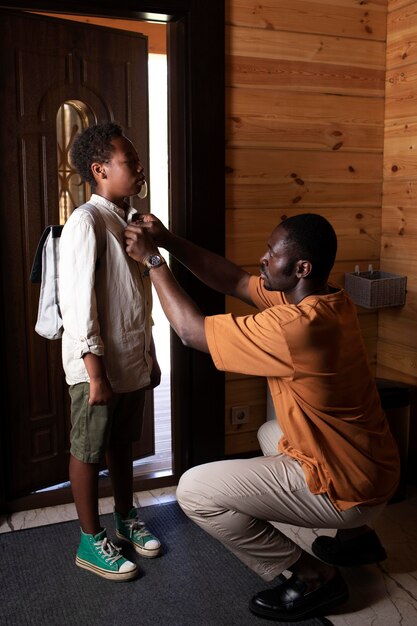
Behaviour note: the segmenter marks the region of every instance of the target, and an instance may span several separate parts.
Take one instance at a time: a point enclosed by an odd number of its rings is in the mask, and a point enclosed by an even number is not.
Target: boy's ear
[[[95,162],[91,164],[91,170],[94,177],[96,181],[99,181],[104,179],[108,176],[106,174],[105,165],[102,163]]]

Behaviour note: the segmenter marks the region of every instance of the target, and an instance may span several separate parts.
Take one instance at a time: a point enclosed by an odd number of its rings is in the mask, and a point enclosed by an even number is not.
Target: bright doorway
[[[149,54],[148,66],[149,76],[149,102],[150,184],[150,204],[151,212],[157,216],[165,225],[169,226],[168,173],[168,130],[167,123],[168,117],[167,78],[167,57],[163,54]],[[135,475],[146,474],[154,477],[169,476],[172,472],[171,397],[171,387],[170,383],[171,371],[170,326],[162,310],[157,295],[153,292],[153,333],[158,361],[162,372],[161,383],[154,391],[155,449],[155,455],[134,462]]]

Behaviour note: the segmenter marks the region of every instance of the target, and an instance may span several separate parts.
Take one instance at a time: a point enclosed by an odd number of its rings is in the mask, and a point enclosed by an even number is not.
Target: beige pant
[[[385,505],[370,507],[359,506],[342,512],[337,510],[326,495],[313,495],[308,489],[303,471],[299,463],[286,455],[276,454],[277,444],[281,434],[276,421],[268,421],[258,430],[258,437],[264,456],[250,459],[229,460],[209,463],[192,468],[181,477],[177,491],[177,499],[184,512],[203,529],[217,539],[243,562],[265,580],[270,581],[296,562],[303,550],[270,523],[277,522],[308,528],[334,529],[355,527],[370,523],[382,510]]]

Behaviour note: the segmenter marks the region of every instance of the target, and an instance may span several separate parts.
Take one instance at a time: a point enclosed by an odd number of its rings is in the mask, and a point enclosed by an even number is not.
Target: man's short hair
[[[287,235],[285,244],[291,247],[291,252],[294,256],[294,260],[309,260],[312,265],[312,270],[309,278],[327,279],[334,264],[337,250],[337,236],[332,226],[328,220],[321,215],[309,213],[304,213],[287,218],[281,222],[279,226],[285,229]]]
[[[123,130],[121,126],[113,122],[105,122],[107,123],[96,124],[89,127],[76,137],[70,150],[70,159],[82,179],[94,187],[97,185],[91,170],[92,163],[106,163],[111,159],[113,148],[110,142],[115,138],[123,135]]]

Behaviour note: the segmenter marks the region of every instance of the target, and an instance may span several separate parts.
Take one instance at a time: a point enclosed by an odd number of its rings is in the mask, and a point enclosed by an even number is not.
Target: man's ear
[[[312,263],[308,260],[301,260],[297,262],[296,275],[299,278],[304,278],[308,277],[312,270]]]
[[[94,177],[97,182],[98,182],[106,178],[107,178],[105,164],[97,162],[95,162],[91,164],[91,170]]]

